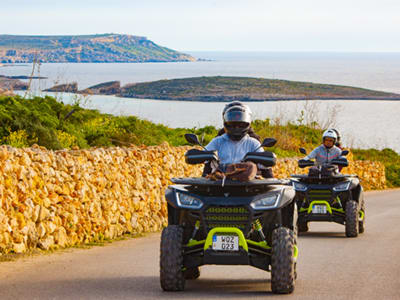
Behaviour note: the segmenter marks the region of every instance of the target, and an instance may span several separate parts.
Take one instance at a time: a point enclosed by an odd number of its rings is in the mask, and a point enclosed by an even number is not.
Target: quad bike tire
[[[161,237],[160,250],[160,282],[161,286],[164,291],[183,291],[185,286],[185,278],[183,268],[183,228],[178,225],[170,225],[163,229]]]
[[[189,268],[184,271],[184,276],[186,280],[194,280],[200,277],[200,272],[199,267],[195,267],[193,268]]]
[[[273,293],[278,294],[288,294],[293,292],[294,290],[296,274],[296,265],[294,255],[294,246],[295,244],[293,231],[285,227],[278,227],[272,233],[272,243],[271,266],[271,288]]]
[[[298,230],[298,232],[301,233],[308,232],[309,230],[308,223],[306,222],[300,222],[297,224]]]
[[[359,232],[360,234],[364,233],[365,229],[365,202],[363,199],[361,205],[361,210],[363,213],[363,219],[361,220],[359,220]]]
[[[357,202],[353,200],[349,200],[346,204],[345,213],[345,232],[347,237],[357,237],[359,232],[359,215],[358,204]]]

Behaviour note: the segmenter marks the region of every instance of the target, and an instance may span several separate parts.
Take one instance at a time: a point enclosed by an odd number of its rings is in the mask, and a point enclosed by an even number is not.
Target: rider
[[[338,130],[333,128],[330,129],[333,130],[336,134],[337,135],[337,139],[335,143],[335,146],[341,149],[342,149],[341,138],[341,136]]]
[[[244,107],[251,115],[252,113],[249,107],[241,102],[239,101],[234,101],[225,105],[225,106],[222,113],[222,118],[224,118],[224,115],[226,111],[230,108],[234,106],[237,106]],[[250,126],[247,133],[248,133],[249,136],[254,138],[261,142],[260,137],[260,136],[256,134],[251,126]],[[223,128],[218,132],[217,136],[220,136],[226,133],[225,128]]]
[[[250,128],[251,118],[251,110],[246,106],[235,105],[237,106],[228,107],[223,115],[224,127],[225,133],[215,138],[204,148],[209,151],[217,151],[220,161],[220,169],[224,172],[228,164],[240,163],[248,152],[262,152],[264,151],[259,141],[248,134]],[[211,172],[211,167],[206,165],[203,172],[203,176]]]
[[[252,113],[249,107],[241,102],[239,101],[234,101],[225,105],[222,114],[223,119],[224,115],[227,110],[233,107],[237,106],[242,107],[251,115]],[[261,175],[265,178],[274,178],[272,168],[268,168],[261,165],[258,166],[259,171],[259,175]],[[250,123],[250,126],[247,132],[247,133],[250,137],[255,139],[261,142],[260,136],[256,134]],[[211,170],[210,166],[206,164],[205,167],[203,174],[204,176],[211,172]],[[221,136],[225,134],[226,134],[226,128],[224,127],[218,132],[217,136]]]
[[[321,164],[329,162],[334,159],[340,157],[342,150],[334,144],[338,141],[338,137],[335,131],[331,129],[329,129],[324,132],[322,137],[323,143],[312,151],[311,153],[304,158],[306,160],[315,159],[317,164],[321,165]]]

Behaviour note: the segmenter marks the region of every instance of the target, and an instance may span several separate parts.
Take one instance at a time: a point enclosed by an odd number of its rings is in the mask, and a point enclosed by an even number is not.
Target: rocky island
[[[400,100],[400,94],[391,93],[347,86],[314,83],[272,79],[244,77],[236,77],[217,76],[213,77],[198,77],[126,84],[122,87],[120,81],[113,81],[97,84],[88,88],[79,90],[77,82],[56,85],[46,90],[48,92],[59,92],[95,95],[111,95],[128,98],[185,101],[220,102],[241,101],[274,101],[299,100]],[[0,88],[17,90],[26,89],[27,85],[18,80],[0,76]]]
[[[117,95],[116,96],[131,98],[190,101],[228,102],[236,100],[247,101],[300,100],[349,99],[384,100],[400,100],[400,95],[398,94],[384,92],[347,86],[334,85],[271,79],[244,77],[233,77],[218,76],[214,77],[199,77],[167,80],[163,80],[141,83],[134,83],[123,86],[117,81],[100,84],[78,92],[80,93]]]
[[[192,56],[164,47],[158,45],[145,37],[121,34],[112,34],[83,35],[65,36],[36,36],[14,35],[0,35],[0,64],[19,63],[31,63],[37,61],[44,63],[113,63],[118,62],[123,63],[146,62],[167,62],[192,61],[196,60]]]

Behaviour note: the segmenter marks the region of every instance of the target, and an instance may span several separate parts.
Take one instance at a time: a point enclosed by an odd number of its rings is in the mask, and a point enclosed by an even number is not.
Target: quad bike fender
[[[359,183],[352,188],[351,189],[351,194],[352,200],[356,201],[359,205],[361,204],[364,199],[364,194],[362,186]]]
[[[168,203],[170,205],[175,208],[178,208],[176,196],[176,193],[172,190],[174,189],[167,188],[165,192],[165,196]]]
[[[293,203],[295,198],[295,194],[296,194],[293,188],[288,186],[282,189],[280,200],[278,205],[277,208],[283,208]]]

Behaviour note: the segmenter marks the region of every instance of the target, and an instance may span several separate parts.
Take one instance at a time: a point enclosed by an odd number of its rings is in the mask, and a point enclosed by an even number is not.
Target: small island
[[[162,80],[150,82],[128,84],[124,86],[120,87],[118,82],[112,82],[99,84],[79,92],[79,93],[115,95],[120,97],[144,99],[150,99],[184,101],[228,102],[233,101],[257,101],[302,100],[352,99],[369,100],[400,100],[400,94],[383,92],[360,88],[345,86],[271,79],[244,77],[236,77],[217,76],[213,77],[200,77],[166,80]]]
[[[363,99],[386,100],[400,100],[400,95],[398,94],[384,92],[347,86],[314,83],[272,79],[244,77],[235,77],[218,76],[214,77],[200,77],[166,80],[143,83],[129,84],[121,88],[120,96],[132,98],[172,100],[197,101],[227,102],[236,100],[241,101],[261,101],[284,100],[313,100],[336,99]]]
[[[141,83],[133,83],[122,86],[119,81],[112,81],[98,84],[82,90],[78,89],[78,83],[74,82],[54,86],[44,91],[51,92],[60,92],[93,95],[111,95],[128,98],[185,101],[215,102],[246,101],[277,101],[302,100],[400,100],[400,94],[384,92],[348,86],[324,84],[260,78],[216,76],[214,77],[200,77],[165,80]],[[17,90],[22,89],[27,89],[27,85],[16,79],[0,76],[0,88]]]

